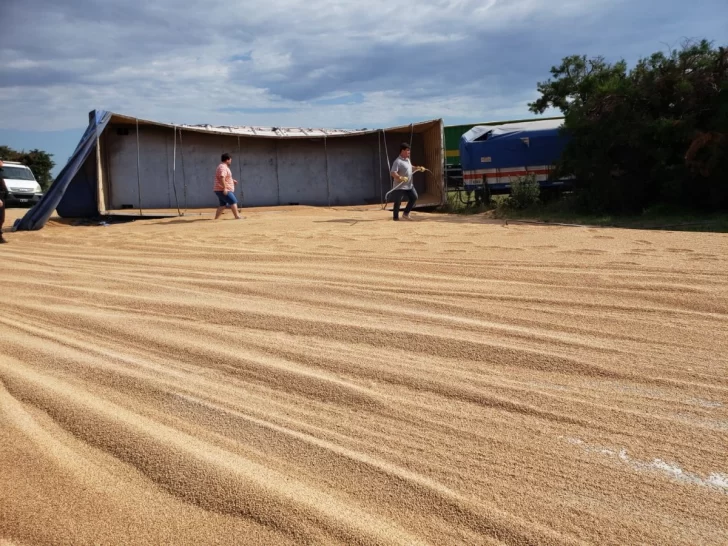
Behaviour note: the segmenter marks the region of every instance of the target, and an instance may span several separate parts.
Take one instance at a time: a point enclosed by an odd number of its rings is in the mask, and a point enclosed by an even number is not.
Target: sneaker
[[[411,221],[413,219],[408,215],[404,215],[401,217],[405,220]]]
[[[0,236],[0,244],[5,244],[9,242],[1,235]]]

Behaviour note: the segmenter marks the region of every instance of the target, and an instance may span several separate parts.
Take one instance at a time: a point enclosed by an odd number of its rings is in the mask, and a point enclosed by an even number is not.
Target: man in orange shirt
[[[216,171],[214,187],[214,191],[218,198],[219,202],[219,206],[216,212],[215,219],[219,218],[228,206],[232,211],[235,219],[241,219],[238,210],[237,199],[234,192],[235,186],[238,182],[232,178],[230,166],[232,160],[230,154],[224,153],[221,157],[221,162]]]

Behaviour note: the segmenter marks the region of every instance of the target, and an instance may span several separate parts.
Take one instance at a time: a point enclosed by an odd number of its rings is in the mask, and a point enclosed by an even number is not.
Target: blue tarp
[[[520,168],[526,170],[539,169],[545,166],[551,166],[559,159],[568,141],[568,137],[560,128],[564,120],[545,120],[531,122],[508,124],[497,126],[476,126],[462,136],[459,147],[461,162],[464,178],[470,174],[470,178],[474,179],[484,171]],[[497,177],[488,173],[488,179],[493,176],[499,186]]]
[[[15,230],[40,230],[56,209],[61,216],[68,217],[90,217],[98,215],[96,165],[95,159],[91,152],[95,150],[97,135],[101,134],[111,117],[111,113],[104,111],[92,111],[89,116],[89,125],[70,159],[41,200],[25,214],[22,218],[17,220],[14,227]]]

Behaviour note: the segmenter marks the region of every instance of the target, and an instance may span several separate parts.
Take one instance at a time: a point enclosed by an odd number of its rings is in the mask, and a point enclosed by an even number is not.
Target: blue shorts
[[[238,203],[237,199],[233,191],[228,191],[226,196],[223,191],[215,191],[219,201],[219,206],[223,207],[224,205],[229,207]]]

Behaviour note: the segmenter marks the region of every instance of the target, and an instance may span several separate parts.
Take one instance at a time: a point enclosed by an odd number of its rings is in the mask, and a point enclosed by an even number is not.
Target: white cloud
[[[527,115],[527,102],[534,99],[536,82],[547,78],[549,66],[572,53],[603,54],[633,59],[663,47],[660,42],[676,42],[674,21],[680,13],[683,31],[702,37],[721,36],[720,20],[728,17],[728,7],[716,0],[709,0],[688,10],[674,0],[643,0],[635,2],[599,0],[570,0],[556,3],[539,0],[431,0],[425,4],[401,0],[278,0],[274,2],[240,2],[173,0],[110,2],[83,0],[64,6],[52,0],[5,0],[3,33],[0,37],[0,127],[15,129],[57,130],[84,126],[88,111],[97,107],[166,122],[347,127],[386,125],[412,120],[445,117],[446,121],[498,119]],[[357,96],[353,104],[319,104],[320,99]]]

